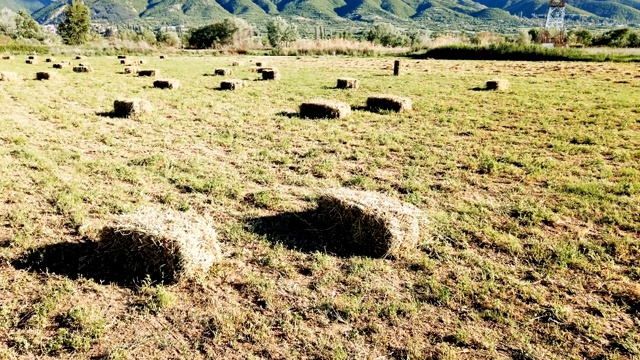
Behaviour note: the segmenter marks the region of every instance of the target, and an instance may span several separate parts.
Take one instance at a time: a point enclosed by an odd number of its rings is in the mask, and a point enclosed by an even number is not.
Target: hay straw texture
[[[36,75],[36,80],[50,80],[55,78],[56,76],[57,78],[57,73],[52,71],[50,72],[37,72]]]
[[[228,80],[222,81],[220,85],[220,89],[225,90],[236,90],[244,87],[244,81],[240,79],[230,79]]]
[[[507,80],[501,79],[495,79],[486,82],[486,89],[489,90],[503,91],[508,89],[509,87],[509,83]]]
[[[133,66],[129,66],[124,68],[124,73],[127,74],[132,74],[137,75],[139,71],[139,68]]]
[[[300,117],[305,118],[317,119],[328,118],[328,119],[343,118],[350,114],[351,110],[350,106],[346,103],[321,99],[314,99],[306,102],[300,105]]]
[[[220,76],[227,76],[232,74],[232,70],[228,68],[217,68],[216,70],[215,68],[214,74]]]
[[[24,62],[27,64],[36,64],[39,62],[35,59],[28,59]]]
[[[144,77],[142,76],[154,77],[158,75],[159,75],[159,70],[155,69],[147,69],[143,70],[139,70],[138,72],[138,76]]]
[[[263,69],[262,74],[262,79],[265,80],[277,80],[281,78],[280,72],[277,69],[273,68],[271,69]]]
[[[93,67],[92,69],[91,65],[87,64],[86,65],[80,64],[79,66],[73,67],[73,71],[77,73],[88,73],[93,72]]]
[[[65,65],[67,64],[61,63],[55,63],[54,65],[53,63],[53,68],[58,69],[62,69],[67,66]]]
[[[354,78],[338,78],[336,88],[343,89],[358,89],[359,87],[359,80]]]
[[[380,193],[339,188],[326,191],[318,200],[318,215],[328,224],[335,225],[335,230],[340,231],[345,237],[346,246],[356,249],[360,253],[378,257],[384,257],[388,256],[401,257],[416,248],[422,238],[426,236],[428,220],[423,211],[416,207]]]
[[[221,256],[216,232],[204,218],[192,212],[180,212],[172,210],[162,210],[154,208],[144,208],[134,213],[120,216],[110,225],[103,228],[100,235],[99,249],[106,259],[110,259],[113,265],[131,274],[131,277],[144,278],[147,274],[153,279],[171,283],[187,278],[193,278],[208,271],[215,261],[219,260]]]
[[[161,80],[155,80],[153,84],[154,88],[167,89],[177,89],[181,86],[179,80],[173,79],[163,79]]]
[[[373,111],[385,110],[397,112],[401,112],[408,111],[412,110],[412,101],[408,98],[392,95],[381,95],[377,96],[372,96],[367,98],[366,104],[369,109]]]
[[[118,117],[129,117],[151,112],[152,111],[152,107],[149,101],[142,99],[137,99],[136,98],[132,99],[114,100],[114,115]]]
[[[17,74],[12,72],[0,72],[0,81],[10,82],[14,82],[19,80],[19,78]]]

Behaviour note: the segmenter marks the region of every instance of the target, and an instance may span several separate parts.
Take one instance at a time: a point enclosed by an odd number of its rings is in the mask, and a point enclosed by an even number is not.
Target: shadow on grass
[[[484,87],[476,87],[469,89],[472,91],[491,91],[491,89],[488,89]]]
[[[281,116],[291,118],[300,118],[300,114],[298,112],[294,112],[282,111],[277,113],[276,112],[276,116]]]
[[[372,256],[368,253],[369,249],[350,247],[349,234],[335,225],[326,223],[315,209],[301,212],[287,212],[269,216],[249,218],[245,219],[245,229],[256,234],[263,236],[270,242],[274,244],[281,244],[290,249],[307,253],[321,252],[330,254],[340,257],[363,256]]]
[[[67,277],[74,280],[80,278],[92,279],[99,283],[110,283],[125,287],[134,286],[144,279],[145,275],[128,273],[100,253],[96,242],[86,239],[79,242],[66,242],[47,245],[29,250],[10,264],[15,268],[40,273],[51,273]]]
[[[117,115],[114,111],[107,111],[103,112],[97,112],[95,113],[96,115],[101,117],[116,118],[122,118],[122,117]]]

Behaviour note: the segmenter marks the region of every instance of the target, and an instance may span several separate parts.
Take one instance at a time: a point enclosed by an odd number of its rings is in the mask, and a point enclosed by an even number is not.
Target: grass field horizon
[[[402,76],[392,77],[394,58],[205,56],[135,56],[147,62],[139,68],[160,69],[160,78],[179,79],[182,87],[172,90],[153,89],[153,78],[128,76],[114,55],[81,59],[58,56],[75,64],[89,62],[96,71],[88,73],[51,69],[51,63],[27,64],[22,56],[0,61],[0,71],[15,72],[22,80],[0,84],[0,358],[79,358],[130,359],[148,358],[487,359],[630,359],[640,356],[640,72],[636,64],[557,62],[403,60]],[[198,213],[211,219],[219,234],[223,257],[206,275],[173,285],[141,281],[134,287],[105,282],[76,266],[97,239],[94,230],[117,216],[148,206]],[[306,244],[303,214],[315,207],[317,196],[325,189],[338,187],[380,192],[420,207],[430,218],[429,235],[405,258],[374,258],[334,252],[318,244]],[[310,120],[298,117],[298,105],[315,97],[343,101],[354,109],[346,119]],[[369,95],[390,94],[412,98],[413,111],[372,113],[363,108]],[[151,113],[132,118],[113,118],[113,101],[122,98],[143,98],[155,107]],[[248,68],[260,60],[281,70],[282,80],[265,82]],[[222,79],[245,78],[247,87],[234,91],[217,90]],[[337,77],[352,77],[360,80],[360,90],[335,90]],[[486,81],[498,78],[509,80],[507,91],[483,91]],[[36,71],[53,71],[60,76],[48,81],[34,81]],[[231,76],[203,76],[222,66],[234,70]]]

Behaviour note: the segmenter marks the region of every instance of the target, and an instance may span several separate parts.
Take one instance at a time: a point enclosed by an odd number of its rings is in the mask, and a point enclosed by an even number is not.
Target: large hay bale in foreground
[[[359,87],[359,80],[354,78],[338,78],[337,80],[337,84],[336,88],[343,89],[358,89]]]
[[[80,64],[79,66],[73,67],[73,71],[77,73],[89,73],[93,72],[93,68],[88,64]]]
[[[281,77],[280,73],[278,69],[273,68],[271,69],[263,69],[262,74],[262,79],[265,80],[277,80],[281,78]]]
[[[486,89],[489,90],[503,91],[508,89],[509,85],[508,81],[503,79],[495,79],[486,82]]]
[[[111,224],[101,230],[98,251],[118,272],[126,275],[130,280],[143,279],[148,276],[153,280],[168,283],[176,282],[182,279],[194,278],[207,272],[215,261],[219,260],[221,256],[216,232],[204,218],[192,212],[180,212],[173,210],[161,210],[153,208],[144,208],[134,213],[120,216]]]
[[[398,112],[408,111],[412,110],[412,101],[408,98],[392,95],[382,95],[378,96],[372,96],[367,99],[366,104],[368,108],[372,111],[377,111],[384,110]]]
[[[232,70],[228,68],[217,68],[216,70],[215,68],[214,74],[218,76],[227,76],[232,74]]]
[[[154,88],[167,89],[177,89],[181,86],[179,80],[173,79],[163,79],[161,80],[155,80],[153,84]]]
[[[19,80],[19,78],[17,74],[12,72],[0,72],[0,81],[10,82],[14,82]]]
[[[129,117],[136,116],[141,114],[148,113],[152,111],[152,107],[149,101],[142,99],[133,98],[133,99],[114,100],[114,115],[118,117]]]
[[[139,70],[138,72],[138,76],[143,77],[145,76],[150,77],[154,77],[158,75],[159,74],[159,70],[155,69],[147,69],[143,70]]]
[[[234,90],[239,89],[244,87],[244,81],[240,79],[230,79],[221,82],[220,87],[223,90]]]
[[[55,78],[56,76],[57,78],[57,73],[52,71],[48,72],[37,72],[36,75],[36,80],[50,80]]]
[[[340,244],[356,253],[370,256],[381,257],[391,256],[400,257],[416,248],[421,239],[426,236],[427,225],[428,221],[423,211],[411,204],[404,203],[396,199],[380,193],[341,188],[329,190],[320,196],[318,203],[318,215],[327,225],[331,225],[338,236],[345,244]]]
[[[338,118],[343,118],[350,114],[351,110],[350,106],[343,102],[320,99],[314,99],[306,102],[300,105],[300,117],[305,118],[318,119],[327,118],[331,119]]]

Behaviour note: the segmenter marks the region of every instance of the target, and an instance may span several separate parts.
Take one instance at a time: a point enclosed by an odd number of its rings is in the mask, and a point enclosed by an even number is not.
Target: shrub
[[[239,29],[237,23],[231,19],[224,19],[223,21],[192,30],[189,37],[189,42],[190,46],[200,49],[210,48],[221,45],[226,45],[232,43],[234,36]]]
[[[270,21],[267,25],[267,35],[269,43],[275,48],[279,48],[284,45],[287,45],[296,41],[298,37],[298,30],[296,24],[289,24],[287,21],[280,17],[276,17]]]

